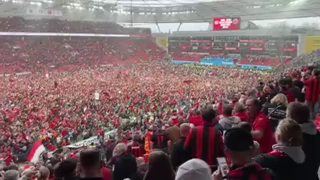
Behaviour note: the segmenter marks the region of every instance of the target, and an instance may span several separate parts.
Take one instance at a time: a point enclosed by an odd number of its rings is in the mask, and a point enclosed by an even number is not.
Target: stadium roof
[[[190,22],[212,22],[213,17],[239,17],[243,20],[258,20],[281,19],[307,17],[315,17],[320,15],[320,0],[227,0],[1,0],[0,9],[0,16],[23,16],[27,18],[56,18],[74,20],[101,21],[105,21],[127,23],[168,23],[179,22],[183,23]]]

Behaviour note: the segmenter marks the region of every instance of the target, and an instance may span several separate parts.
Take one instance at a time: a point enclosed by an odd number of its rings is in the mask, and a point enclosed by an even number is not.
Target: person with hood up
[[[273,145],[273,151],[266,154],[262,154],[256,157],[255,161],[263,167],[271,169],[279,179],[284,180],[300,180],[305,179],[305,171],[306,167],[304,163],[305,159],[305,154],[302,149],[303,139],[302,131],[298,123],[291,119],[285,119],[280,122],[275,132],[275,136],[277,144]]]
[[[287,117],[292,119],[296,121],[300,126],[302,130],[303,134],[303,143],[302,147],[304,152],[306,156],[306,159],[304,163],[306,164],[307,168],[305,171],[305,179],[312,180],[319,180],[318,173],[318,171],[320,163],[320,134],[314,122],[309,120],[310,118],[310,111],[309,107],[305,104],[300,103],[296,102],[292,102],[294,103],[290,103],[287,109]]]
[[[223,110],[223,118],[220,119],[219,123],[225,131],[226,130],[227,130],[233,127],[236,127],[241,121],[241,119],[240,118],[236,116],[232,116],[233,108],[231,105],[224,105]]]
[[[179,167],[177,172],[176,175],[175,180],[211,180],[211,170],[207,163],[200,159],[192,159],[184,163]]]

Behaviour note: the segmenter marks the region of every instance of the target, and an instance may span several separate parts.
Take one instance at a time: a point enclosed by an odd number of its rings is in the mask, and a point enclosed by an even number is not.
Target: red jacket
[[[320,90],[320,84],[317,78],[315,77],[310,77],[310,78],[304,81],[305,86],[306,84],[305,96],[305,100],[311,102],[318,102],[319,98]]]
[[[106,168],[107,167],[102,167],[101,170],[101,174],[103,179],[106,180],[112,180],[112,175],[110,169]]]
[[[234,113],[234,116],[236,116],[240,118],[242,122],[246,122],[248,120],[248,116],[247,112],[238,112]]]
[[[191,123],[194,124],[196,126],[202,125],[202,121],[203,123],[202,118],[201,116],[190,116],[188,120],[190,124]]]

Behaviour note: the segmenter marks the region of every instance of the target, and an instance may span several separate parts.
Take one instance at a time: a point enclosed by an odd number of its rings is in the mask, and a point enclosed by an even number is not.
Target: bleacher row
[[[86,66],[132,63],[148,60],[156,60],[163,59],[166,52],[160,48],[152,41],[148,39],[140,39],[109,37],[70,37],[66,36],[62,37],[54,36],[0,36],[0,74],[8,74],[26,71],[32,72],[47,69],[63,69],[61,70]],[[6,18],[0,18],[0,32],[33,32],[70,33],[111,34],[147,34],[151,35],[150,29],[144,28],[125,28],[115,23],[101,22],[71,21],[65,21],[54,19],[48,19],[28,20],[21,17],[8,17]]]

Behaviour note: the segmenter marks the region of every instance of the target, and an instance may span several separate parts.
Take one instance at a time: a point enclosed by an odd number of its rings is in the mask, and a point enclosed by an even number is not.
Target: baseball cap
[[[224,135],[224,143],[227,149],[228,149],[231,151],[245,151],[252,150],[254,147],[254,142],[251,133],[241,128],[237,128],[239,127],[235,128],[232,128],[226,131]]]

